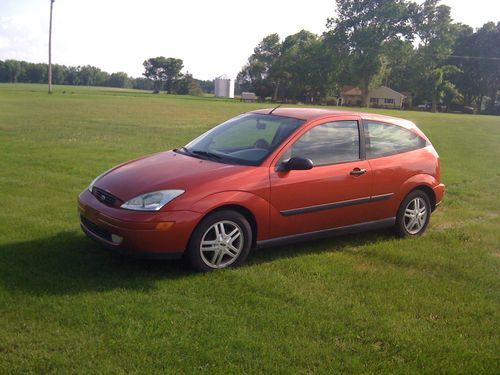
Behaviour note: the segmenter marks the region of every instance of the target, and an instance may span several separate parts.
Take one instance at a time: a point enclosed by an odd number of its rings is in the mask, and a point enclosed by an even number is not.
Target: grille
[[[106,240],[110,242],[112,241],[111,234],[111,233],[106,230],[105,229],[98,226],[84,217],[85,216],[80,216],[81,222],[88,230],[97,236]]]
[[[118,199],[109,193],[103,190],[93,186],[92,193],[100,202],[110,206],[115,206],[116,202],[117,203]]]

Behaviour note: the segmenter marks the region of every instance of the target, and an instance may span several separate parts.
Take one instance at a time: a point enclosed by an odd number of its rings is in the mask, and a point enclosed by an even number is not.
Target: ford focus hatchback
[[[120,164],[99,176],[80,195],[78,204],[82,229],[88,236],[112,249],[125,253],[151,257],[185,257],[195,269],[204,271],[240,265],[254,247],[265,247],[296,241],[393,226],[399,236],[419,236],[425,231],[431,214],[443,198],[445,187],[441,182],[439,157],[428,138],[411,122],[386,116],[318,109],[281,108],[273,110],[258,110],[235,117],[215,127],[182,148],[162,152]]]

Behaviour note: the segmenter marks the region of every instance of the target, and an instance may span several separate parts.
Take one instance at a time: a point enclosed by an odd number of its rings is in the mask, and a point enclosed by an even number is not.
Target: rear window
[[[364,121],[364,126],[366,150],[366,154],[367,158],[376,158],[411,151],[425,147],[427,144],[426,140],[411,131],[396,125],[372,121]]]

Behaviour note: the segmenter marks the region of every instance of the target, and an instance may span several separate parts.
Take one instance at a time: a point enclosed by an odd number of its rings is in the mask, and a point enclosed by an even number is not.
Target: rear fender
[[[436,194],[434,190],[436,187],[440,185],[438,180],[434,176],[427,174],[418,174],[413,176],[408,179],[402,184],[398,194],[396,198],[400,202],[413,190],[418,187],[425,187],[428,189],[425,189],[427,193],[433,195],[429,197],[435,206],[436,200]]]

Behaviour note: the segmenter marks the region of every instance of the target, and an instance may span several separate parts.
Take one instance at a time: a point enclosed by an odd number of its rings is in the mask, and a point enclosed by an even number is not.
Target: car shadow
[[[113,253],[78,232],[62,232],[51,237],[16,243],[0,245],[0,282],[6,290],[20,290],[27,293],[39,295],[55,295],[76,294],[84,292],[103,292],[115,289],[136,290],[147,290],[155,288],[155,281],[162,280],[195,277],[196,273],[184,265],[183,260],[148,260],[138,259]],[[271,262],[280,259],[327,252],[343,251],[348,247],[359,246],[378,240],[393,238],[392,230],[341,236],[325,239],[254,250],[247,260],[247,266]]]
[[[141,290],[153,289],[156,280],[181,278],[193,276],[193,273],[185,268],[182,261],[178,260],[174,261],[142,260],[111,253],[95,242],[76,232],[63,232],[51,237],[4,245],[0,245],[0,281],[6,290],[20,290],[35,294],[73,294],[91,291],[102,292],[118,288],[124,289]]]
[[[358,246],[362,246],[375,241],[395,239],[395,235],[392,228],[378,230],[346,235],[333,236],[321,239],[292,243],[285,245],[254,250],[247,260],[247,264],[256,264],[270,262],[280,259],[297,257],[309,254],[318,254],[328,252],[344,251],[347,247],[352,248]]]

